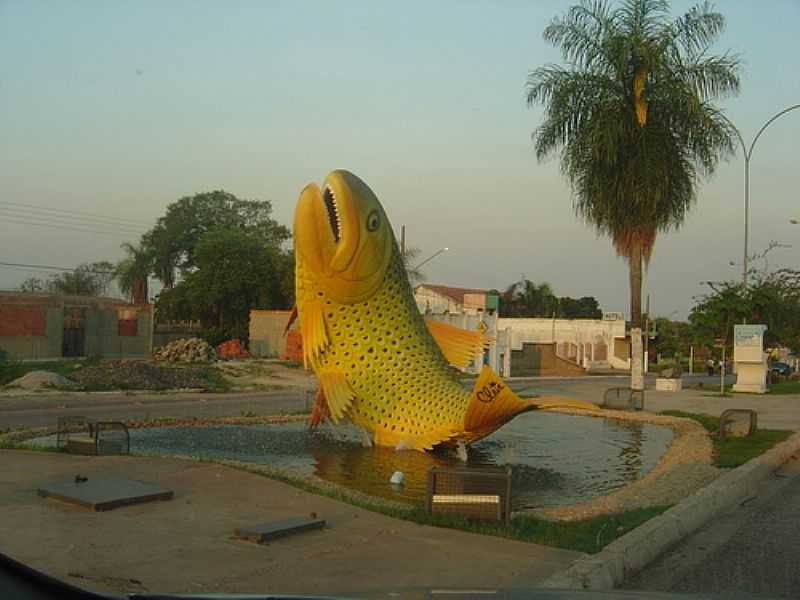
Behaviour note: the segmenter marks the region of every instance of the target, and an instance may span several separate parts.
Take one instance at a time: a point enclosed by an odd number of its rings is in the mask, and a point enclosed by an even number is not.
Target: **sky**
[[[524,276],[536,282],[549,282],[558,295],[597,297],[604,310],[629,312],[628,269],[609,243],[574,216],[569,183],[561,176],[557,158],[537,163],[530,135],[542,119],[541,109],[526,106],[525,83],[529,71],[561,58],[541,37],[544,27],[573,3],[565,1],[303,1],[161,2],[0,0],[0,262],[72,267],[88,261],[121,259],[123,242],[135,242],[177,198],[221,188],[243,198],[272,201],[276,220],[290,226],[297,196],[305,184],[341,167],[362,177],[379,196],[396,231],[406,224],[408,246],[419,247],[421,259],[449,247],[423,267],[429,282],[468,287],[503,288]],[[744,238],[742,151],[700,186],[697,203],[681,230],[659,235],[645,283],[653,314],[683,319],[708,281],[740,278]],[[719,102],[749,144],[762,124],[781,109],[800,102],[800,0],[728,0],[715,5],[727,18],[727,29],[713,50],[738,52],[743,62],[740,96]],[[788,220],[800,216],[799,109],[777,120],[757,142],[751,164],[750,251],[763,250],[773,240],[789,246],[769,253],[769,267],[800,267],[800,228]],[[0,266],[0,289],[13,289],[27,277],[46,272]],[[673,14],[685,12],[694,2],[674,1]]]

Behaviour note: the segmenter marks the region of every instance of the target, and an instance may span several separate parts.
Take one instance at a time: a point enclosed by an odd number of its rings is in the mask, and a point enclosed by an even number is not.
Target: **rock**
[[[670,379],[676,379],[681,378],[682,374],[682,370],[679,365],[675,365],[675,366],[665,369],[660,372],[660,377]]]
[[[164,346],[158,348],[153,351],[153,358],[157,360],[173,362],[212,362],[216,360],[216,351],[206,342],[198,338],[190,338],[176,340]]]
[[[208,389],[210,384],[203,368],[179,367],[173,367],[158,365],[143,361],[129,360],[117,360],[86,367],[72,375],[77,382],[92,389],[100,389],[104,388],[113,389],[155,390],[176,389]]]
[[[14,380],[7,385],[27,389],[36,389],[44,387],[72,387],[77,385],[76,382],[62,376],[56,373],[42,370],[37,370],[28,373],[21,377]]]

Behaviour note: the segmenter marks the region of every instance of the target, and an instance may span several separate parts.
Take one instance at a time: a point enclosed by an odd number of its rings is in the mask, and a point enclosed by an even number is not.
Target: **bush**
[[[4,350],[0,349],[0,385],[5,385],[24,374],[22,363],[11,358],[9,354]]]
[[[222,342],[232,339],[239,339],[246,349],[249,333],[246,326],[236,326],[205,329],[199,332],[197,337],[202,339],[215,348]]]

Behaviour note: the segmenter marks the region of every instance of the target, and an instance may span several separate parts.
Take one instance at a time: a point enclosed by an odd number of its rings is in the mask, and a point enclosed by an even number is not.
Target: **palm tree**
[[[553,292],[551,286],[546,282],[538,285],[524,277],[520,280],[510,285],[503,294],[501,308],[502,316],[525,317],[551,317],[558,308],[558,299]]]
[[[560,49],[566,66],[546,65],[530,73],[527,84],[528,105],[543,104],[544,120],[532,135],[539,160],[559,152],[562,172],[571,182],[575,212],[600,233],[609,236],[618,254],[629,263],[632,354],[632,386],[641,388],[641,295],[642,271],[649,261],[657,233],[680,227],[695,200],[699,176],[711,177],[720,159],[733,154],[733,130],[713,101],[739,92],[739,59],[729,53],[714,57],[708,51],[724,29],[725,19],[707,4],[695,6],[680,18],[670,20],[667,0],[625,0],[613,11],[607,1],[600,0],[573,5],[563,17],[554,19],[544,32],[544,39]]]
[[[130,296],[132,303],[137,304],[146,304],[148,300],[148,278],[152,270],[152,256],[146,251],[142,245],[136,246],[126,242],[120,246],[129,255],[118,263],[115,270],[115,277],[122,293]]]
[[[412,288],[426,280],[426,276],[419,266],[415,266],[419,258],[420,253],[420,249],[415,247],[406,247],[401,254],[401,256],[410,284]]]

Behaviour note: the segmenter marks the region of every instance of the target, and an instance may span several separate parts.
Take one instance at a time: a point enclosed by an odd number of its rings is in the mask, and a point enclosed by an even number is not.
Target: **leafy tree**
[[[114,276],[123,294],[128,295],[134,304],[144,304],[148,302],[148,280],[152,267],[152,254],[141,245],[134,245],[126,242],[120,246],[127,253],[127,257],[118,262],[115,268]]]
[[[201,238],[207,233],[217,230],[237,230],[259,240],[263,245],[278,248],[290,237],[289,230],[271,218],[272,208],[270,201],[243,200],[225,191],[215,191],[182,198],[168,206],[165,216],[161,217],[154,228],[143,236],[141,246],[152,258],[152,270],[167,288],[172,287],[176,281],[176,270],[184,275],[198,267],[196,248]]]
[[[673,357],[680,354],[686,355],[693,341],[693,334],[692,327],[688,322],[674,321],[663,317],[659,317],[653,320],[652,326],[656,333],[656,338],[650,343],[656,348],[656,352],[665,357]]]
[[[558,304],[557,317],[569,319],[598,319],[602,318],[602,311],[596,298],[589,296],[585,296],[578,299],[574,299],[570,297],[562,297],[558,299]]]
[[[681,226],[694,202],[699,176],[711,176],[720,159],[733,153],[733,130],[712,100],[739,92],[739,58],[727,53],[717,57],[708,51],[724,29],[725,19],[707,4],[695,6],[681,17],[670,21],[667,0],[625,0],[613,10],[607,1],[586,1],[570,8],[563,17],[554,19],[544,31],[545,40],[560,48],[566,66],[546,65],[529,74],[527,103],[544,105],[544,122],[532,133],[539,161],[558,152],[563,173],[571,182],[575,212],[601,234],[609,236],[616,250],[629,263],[630,299],[634,370],[641,373],[641,295],[642,269],[649,261],[657,234]]]
[[[193,253],[195,269],[185,275],[184,279],[173,288],[164,290],[159,296],[156,307],[160,315],[166,318],[200,319],[216,339],[230,337],[246,338],[250,308],[289,308],[293,302],[292,287],[293,260],[291,255],[264,244],[258,235],[237,229],[215,229],[202,235],[195,246]]]
[[[765,342],[767,346],[785,345],[795,351],[800,351],[800,272],[783,269],[773,273],[757,275],[746,288],[741,283],[725,282],[711,284],[711,292],[700,298],[697,304],[693,307],[689,317],[697,341],[709,345],[719,338],[725,339],[728,347],[732,346],[733,328],[736,323],[766,323]]]
[[[114,265],[106,260],[92,263],[84,263],[74,270],[51,276],[47,283],[47,291],[52,293],[72,295],[88,295],[93,296],[104,295],[108,294],[108,287],[114,276]]]
[[[19,287],[19,291],[23,292],[32,293],[36,293],[45,292],[47,289],[47,285],[45,281],[39,278],[35,277],[28,277]]]

